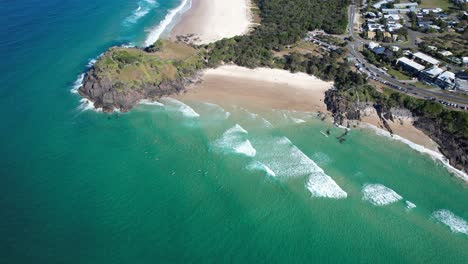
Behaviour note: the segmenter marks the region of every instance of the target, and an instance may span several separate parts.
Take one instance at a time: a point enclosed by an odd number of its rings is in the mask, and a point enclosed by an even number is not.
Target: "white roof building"
[[[434,78],[435,78],[441,74],[444,70],[441,69],[436,66],[432,67],[422,71],[420,74],[420,79],[421,79],[428,82],[432,82]]]
[[[384,26],[380,24],[376,24],[370,23],[368,24],[367,25],[368,31],[375,31],[377,30],[384,31]]]
[[[395,24],[388,24],[387,27],[388,31],[391,32],[395,31],[403,27],[402,25],[398,23],[393,23]]]
[[[453,55],[453,53],[449,51],[441,51],[437,53],[441,54],[442,56],[446,56],[445,57]]]
[[[415,57],[415,58],[423,63],[434,65],[437,65],[441,62],[436,59],[430,56],[420,52],[417,52],[412,55]]]
[[[379,43],[373,42],[369,42],[368,47],[369,49],[373,49],[378,47],[381,45]]]
[[[399,64],[410,68],[412,72],[413,71],[421,71],[425,69],[425,67],[424,66],[409,59],[405,57],[404,57],[397,59],[397,64]]]
[[[439,75],[436,80],[436,84],[442,88],[452,89],[455,85],[455,75],[454,73],[449,71],[445,71],[445,72]]]
[[[468,57],[463,57],[462,59],[464,64],[468,64]]]
[[[400,16],[397,14],[386,14],[388,15],[384,15],[384,18],[388,20],[391,20],[396,21],[400,20]]]
[[[373,5],[372,6],[377,9],[380,9],[382,5],[389,3],[394,2],[394,0],[383,0],[381,1],[380,1],[376,3]]]

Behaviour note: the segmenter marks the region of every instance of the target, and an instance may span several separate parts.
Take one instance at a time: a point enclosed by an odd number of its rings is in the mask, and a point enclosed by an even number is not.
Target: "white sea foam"
[[[146,40],[145,41],[145,46],[149,46],[151,45],[159,39],[161,35],[171,24],[176,16],[181,14],[185,12],[187,10],[191,8],[191,5],[192,1],[190,0],[183,0],[179,6],[169,11],[169,12],[166,16],[163,21],[160,22],[157,26],[150,30],[150,32]]]
[[[282,137],[280,138],[276,138],[272,141],[268,140],[260,142],[259,144],[261,150],[257,156],[258,160],[270,168],[279,177],[287,178],[298,177],[309,177],[306,187],[314,197],[321,197],[334,198],[338,199],[347,197],[347,193],[329,176],[311,159],[306,155],[286,137]]]
[[[71,93],[77,94],[78,93],[78,89],[83,85],[84,77],[85,77],[85,73],[80,73],[74,83],[71,90],[70,89]],[[102,56],[103,56],[103,53],[102,53],[95,58],[91,59],[90,59],[86,66],[86,68],[92,68],[98,59]]]
[[[397,202],[398,201],[402,199],[402,197],[397,193],[393,190],[381,184],[365,184],[362,191],[363,193],[363,199],[370,202],[371,203],[378,206],[382,206]]]
[[[99,58],[101,58],[104,54],[105,53],[100,53],[102,54],[99,54],[96,58],[90,59],[86,66],[88,68],[92,68]]]
[[[247,167],[248,169],[253,170],[260,170],[265,172],[270,176],[275,177],[276,175],[276,173],[267,166],[261,162],[257,161],[252,161]]]
[[[254,157],[256,154],[256,150],[248,139],[246,139],[247,131],[239,125],[238,124],[224,132],[220,139],[216,140],[214,146],[224,152],[232,152],[244,155],[250,157]]]
[[[467,234],[468,236],[468,222],[466,221],[462,218],[458,216],[457,216],[450,211],[445,209],[440,210],[436,211],[431,215],[439,221],[449,227],[452,231],[452,232],[459,233]]]
[[[138,8],[133,11],[131,15],[124,20],[124,25],[129,25],[134,24],[139,21],[142,17],[146,16],[151,10],[159,6],[159,5],[160,4],[153,0],[144,0],[138,2]]]
[[[165,103],[165,106],[167,110],[171,111],[175,111],[180,113],[184,116],[190,118],[198,118],[200,115],[193,109],[189,106],[178,100],[171,98],[164,98],[162,99]]]
[[[72,87],[71,92],[75,94],[78,94],[78,89],[82,87],[85,75],[86,74],[83,73],[79,74]]]
[[[80,105],[78,107],[79,110],[83,111],[87,111],[92,110],[92,111],[101,112],[102,110],[102,108],[95,108],[94,103],[90,100],[86,98],[81,98],[80,101]]]
[[[339,187],[333,179],[329,176],[325,174],[321,168],[310,176],[306,186],[313,196],[320,197],[342,199],[347,197],[347,193]]]
[[[397,135],[392,135],[387,131],[374,126],[369,124],[364,123],[363,125],[375,131],[379,135],[384,136],[391,139],[399,141],[407,145],[411,148],[421,153],[426,154],[433,158],[433,159],[438,161],[442,163],[448,170],[466,182],[468,182],[468,174],[465,172],[457,169],[450,164],[446,157],[444,157],[441,153],[428,149],[409,140],[404,138]]]
[[[230,117],[231,113],[225,110],[225,109],[218,105],[213,103],[204,102],[203,104],[208,108],[211,113],[210,117],[217,119],[227,119]]]
[[[254,157],[256,155],[256,151],[249,140],[245,140],[239,144],[233,147],[233,148],[236,153],[243,154],[250,157]]]
[[[291,119],[294,123],[299,124],[307,122],[306,121],[302,119],[298,118],[291,117]]]
[[[139,104],[146,105],[159,106],[163,107],[165,105],[157,101],[153,101],[145,99],[144,99],[140,101]]]
[[[412,210],[412,209],[416,208],[416,205],[413,203],[407,200],[405,201],[406,207],[408,210]]]

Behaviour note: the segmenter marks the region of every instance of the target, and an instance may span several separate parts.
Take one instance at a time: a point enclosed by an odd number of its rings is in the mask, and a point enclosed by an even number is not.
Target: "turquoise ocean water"
[[[0,110],[2,117],[0,124],[0,263],[178,263],[182,262],[327,263],[468,263],[468,186],[449,173],[443,165],[399,142],[362,129],[352,129],[342,145],[335,138],[343,133],[343,129],[333,127],[329,138],[321,134],[330,125],[321,121],[312,113],[300,113],[275,110],[255,112],[233,105],[218,106],[203,102],[163,100],[160,105],[141,105],[126,114],[104,114],[85,109],[78,95],[71,93],[74,83],[90,61],[111,46],[126,44],[140,45],[171,10],[179,6],[181,0],[18,0],[0,0]]]

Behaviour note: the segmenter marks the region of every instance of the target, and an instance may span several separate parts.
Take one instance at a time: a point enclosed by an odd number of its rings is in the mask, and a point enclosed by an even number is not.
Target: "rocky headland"
[[[80,95],[91,100],[96,108],[100,108],[106,112],[111,112],[117,109],[124,112],[129,110],[143,99],[155,100],[161,97],[179,93],[183,90],[186,85],[197,81],[199,69],[204,68],[203,52],[186,44],[167,41],[159,41],[146,49],[114,47],[110,49],[98,59],[94,66],[86,74],[82,85],[78,91]]]

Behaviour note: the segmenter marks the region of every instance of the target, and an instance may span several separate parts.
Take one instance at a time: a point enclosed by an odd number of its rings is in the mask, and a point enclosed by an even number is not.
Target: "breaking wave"
[[[248,139],[246,139],[247,131],[239,125],[237,124],[231,128],[224,132],[220,139],[216,140],[214,146],[224,152],[232,152],[250,157],[254,157],[256,154],[256,150]]]
[[[149,46],[151,45],[159,39],[161,35],[173,22],[175,17],[183,13],[187,10],[191,8],[191,5],[192,1],[190,0],[183,0],[179,6],[169,11],[169,12],[164,19],[157,26],[150,30],[150,32],[146,40],[145,41],[145,46]]]
[[[286,137],[282,137],[262,142],[261,147],[264,151],[259,152],[258,160],[274,171],[277,176],[289,178],[294,177],[309,176],[306,187],[314,197],[322,197],[339,199],[347,197],[347,193],[329,176],[311,159],[306,155]]]
[[[225,109],[218,105],[213,103],[204,102],[203,105],[207,107],[209,112],[210,119],[222,119],[224,120],[229,118],[231,114],[231,113],[225,110]]]
[[[82,111],[86,111],[93,110],[91,111],[101,112],[102,110],[102,108],[95,108],[94,103],[90,100],[86,98],[82,98],[80,101],[80,105],[78,106],[78,110]]]
[[[161,99],[165,102],[165,108],[170,111],[180,112],[183,116],[190,118],[198,118],[200,115],[193,109],[189,106],[178,100],[171,98],[163,98],[165,99]]]
[[[431,217],[433,217],[450,228],[453,231],[451,232],[467,234],[468,236],[468,222],[466,221],[462,218],[457,216],[450,211],[445,209],[441,210],[439,210],[434,212]]]
[[[402,197],[397,193],[393,190],[381,184],[365,184],[362,191],[364,200],[368,201],[374,205],[378,206],[382,206],[394,203],[402,199]]]
[[[153,9],[159,6],[159,3],[153,0],[144,0],[138,2],[138,9],[134,10],[132,14],[124,20],[124,25],[129,25],[137,23],[141,18],[145,16]]]
[[[291,119],[294,123],[299,124],[307,122],[306,121],[302,119],[298,118],[291,117]]]
[[[342,199],[347,197],[347,193],[339,187],[337,183],[329,176],[325,174],[321,168],[318,168],[318,170],[310,176],[308,181],[306,185],[307,189],[311,192],[312,196],[319,197],[329,198]]]
[[[413,203],[407,200],[405,201],[406,207],[408,210],[412,210],[412,209],[416,208],[416,205]]]
[[[140,101],[139,104],[146,105],[159,106],[164,107],[164,104],[161,103],[157,101],[153,101],[145,99],[144,99]]]
[[[252,170],[258,170],[266,172],[269,176],[275,177],[276,175],[276,173],[267,166],[261,162],[257,161],[254,161],[249,164],[248,163],[247,169]]]
[[[82,74],[79,74],[72,87],[71,92],[75,94],[78,94],[78,89],[82,87],[85,75],[85,73],[80,73]]]

